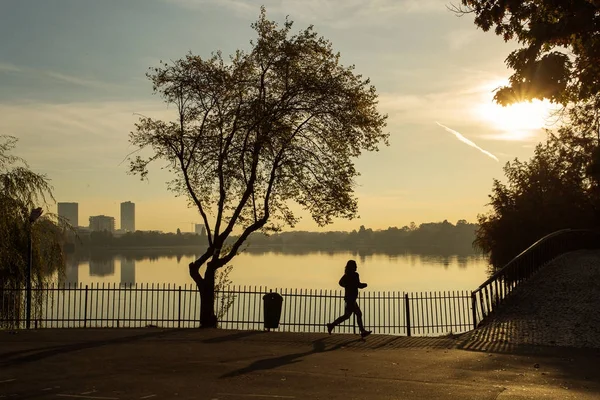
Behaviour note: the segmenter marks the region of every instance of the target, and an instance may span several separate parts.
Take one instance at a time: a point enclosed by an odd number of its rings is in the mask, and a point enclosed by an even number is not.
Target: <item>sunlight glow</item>
[[[504,107],[493,102],[493,93],[486,93],[487,95],[480,105],[475,108],[474,112],[477,118],[492,126],[492,128],[503,132],[496,138],[504,140],[526,140],[534,136],[542,128],[547,127],[551,124],[553,107],[549,102],[536,100],[529,102],[523,102]],[[506,82],[495,82],[485,87],[495,89],[506,84]]]

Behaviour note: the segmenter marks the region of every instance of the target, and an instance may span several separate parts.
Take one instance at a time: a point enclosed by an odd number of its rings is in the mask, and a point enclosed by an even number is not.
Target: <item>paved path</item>
[[[600,292],[600,250],[581,250],[562,255],[545,265],[529,280],[516,288],[499,308],[497,313],[486,321],[477,331],[473,339],[488,347],[509,348],[523,344],[591,348],[600,349],[600,309],[597,296]]]
[[[302,334],[209,330],[118,329],[78,330],[49,329],[40,331],[0,332],[0,398],[39,399],[285,399],[528,399],[600,399],[600,353],[553,347],[520,347],[504,353],[490,352],[482,347],[477,351],[463,350],[473,343],[469,336],[446,338],[411,338],[374,335],[363,341],[352,335]]]

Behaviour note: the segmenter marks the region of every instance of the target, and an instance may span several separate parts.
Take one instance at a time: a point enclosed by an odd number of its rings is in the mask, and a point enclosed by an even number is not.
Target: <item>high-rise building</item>
[[[97,216],[89,216],[89,228],[91,232],[98,231],[106,231],[114,234],[115,228],[115,221],[114,217],[101,215]]]
[[[58,210],[57,212],[60,217],[65,219],[68,223],[74,227],[78,227],[78,203],[74,202],[59,202],[57,206]]]
[[[129,201],[121,203],[121,222],[120,229],[124,231],[135,232],[135,203]]]
[[[195,224],[195,233],[198,235],[203,236],[206,234],[205,225],[203,224]]]

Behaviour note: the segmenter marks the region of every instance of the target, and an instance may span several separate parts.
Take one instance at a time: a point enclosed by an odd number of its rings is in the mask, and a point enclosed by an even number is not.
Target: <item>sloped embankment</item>
[[[582,250],[563,255],[552,261],[538,271],[535,276],[514,291],[495,315],[470,335],[470,342],[487,343],[503,347],[515,345],[539,345],[600,348],[600,250]]]

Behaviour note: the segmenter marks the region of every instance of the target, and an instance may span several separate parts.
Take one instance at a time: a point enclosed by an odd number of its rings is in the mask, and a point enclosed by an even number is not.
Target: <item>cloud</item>
[[[83,87],[100,89],[123,88],[121,86],[100,81],[67,74],[49,70],[39,69],[15,65],[10,63],[6,63],[0,62],[0,72],[11,72],[44,78],[49,78],[56,81],[60,81]]]
[[[92,168],[98,169],[116,167],[131,149],[128,142],[128,133],[134,129],[134,123],[140,118],[133,113],[143,114],[158,118],[169,118],[173,111],[166,109],[165,105],[157,99],[156,101],[125,101],[54,104],[38,103],[0,104],[0,133],[17,136],[20,140],[17,148],[20,155],[29,161],[32,166],[42,169],[64,170]]]
[[[103,89],[113,87],[119,87],[119,86],[95,80],[87,79],[74,76],[51,71],[40,71],[40,73],[51,78],[80,86],[83,86],[93,88],[99,88]]]
[[[493,89],[501,82],[497,76],[474,72],[472,82],[461,78],[460,73],[453,81],[454,76],[441,76],[439,80],[436,79],[437,91],[434,86],[430,92],[422,92],[419,87],[404,91],[400,88],[389,92],[379,92],[379,110],[389,115],[388,123],[395,135],[411,136],[410,132],[417,126],[430,130],[431,121],[444,121],[447,126],[461,125],[477,132],[476,138],[506,142],[525,141],[537,142],[545,137],[543,127],[551,127],[544,124],[546,111],[546,106],[527,103],[516,107],[502,108],[493,102]],[[414,81],[427,82],[428,73],[414,75]],[[427,139],[420,138],[421,143]]]
[[[169,110],[159,99],[153,101],[122,101],[57,104],[38,103],[0,104],[0,133],[16,136],[19,140],[14,154],[24,158],[35,172],[47,174],[54,188],[55,197],[60,201],[84,201],[91,198],[111,198],[129,199],[154,198],[159,195],[172,196],[163,184],[174,176],[167,170],[160,169],[167,163],[160,162],[151,168],[150,182],[141,182],[139,178],[126,174],[129,163],[123,160],[135,149],[127,139],[139,117],[136,113],[170,120],[175,110]]]
[[[499,159],[494,155],[488,151],[486,151],[470,140],[468,139],[458,132],[436,121],[436,124],[443,128],[447,131],[451,133],[458,139],[462,142],[470,146],[475,148],[484,154],[498,162],[499,162]]]
[[[545,132],[542,128],[535,130],[523,130],[503,131],[498,133],[479,135],[486,140],[500,141],[511,142],[533,142],[537,143],[545,137]]]
[[[21,68],[13,64],[0,62],[0,72],[21,72],[22,70]]]
[[[455,30],[448,33],[445,37],[445,39],[449,46],[451,50],[455,51],[459,50],[463,48],[470,43],[473,42],[479,33],[477,30],[471,29],[462,29],[460,30]]]
[[[239,14],[246,15],[251,11],[253,15],[258,13],[258,6],[249,4],[243,0],[165,0],[166,2],[177,5],[182,7],[194,9],[200,9],[207,5],[217,5],[222,7],[227,8]]]
[[[418,14],[447,11],[445,0],[374,0],[367,2],[360,0],[263,0],[268,13],[283,16],[289,15],[292,20],[300,19],[313,21],[316,19],[327,22],[334,27],[345,28],[360,25],[366,25],[381,24],[383,20],[389,21],[401,15],[412,14]],[[164,0],[170,3],[193,9],[200,9],[207,5],[214,5],[228,9],[244,17],[254,17],[258,15],[259,6],[255,2],[240,0]]]
[[[381,111],[388,114],[390,118],[390,122],[395,121],[406,124],[429,125],[432,119],[449,121],[449,123],[455,123],[464,122],[465,111],[475,107],[481,102],[478,91],[465,90],[449,89],[451,90],[428,93],[403,93],[399,91],[394,93],[381,93],[379,96],[379,107]]]
[[[259,5],[251,4],[243,0],[163,0],[168,3],[182,7],[192,9],[201,9],[207,5],[214,5],[229,9],[237,14],[246,16],[251,15],[258,15]]]

